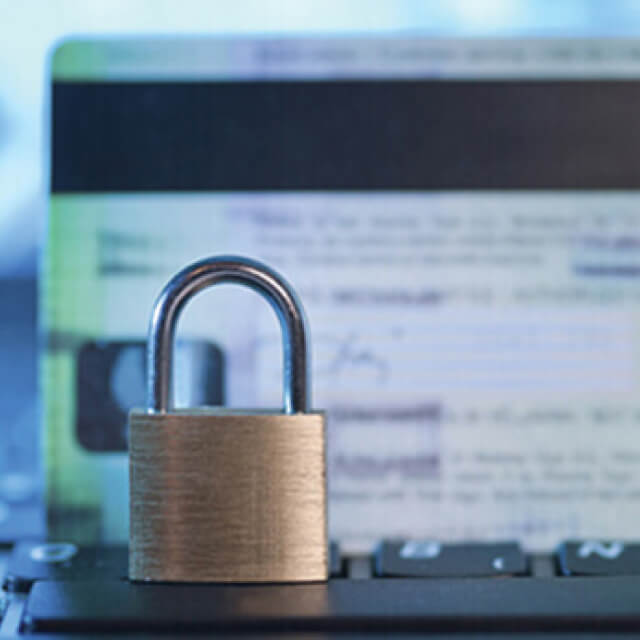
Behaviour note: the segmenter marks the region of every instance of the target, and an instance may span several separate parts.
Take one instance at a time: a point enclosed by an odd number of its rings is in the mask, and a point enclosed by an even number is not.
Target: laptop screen
[[[304,302],[311,335],[313,407],[328,411],[330,533],[348,549],[364,549],[381,538],[408,536],[456,540],[518,539],[528,550],[548,549],[567,536],[632,537],[640,491],[640,288],[640,162],[640,43],[620,40],[434,40],[398,38],[70,40],[53,54],[51,199],[42,295],[44,420],[49,520],[53,537],[124,542],[127,535],[126,411],[144,403],[144,343],[152,302],[166,280],[186,263],[214,254],[242,254],[267,262],[290,281]],[[281,337],[275,315],[255,294],[227,287],[200,295],[180,321],[176,381],[178,403],[274,408],[282,403]]]

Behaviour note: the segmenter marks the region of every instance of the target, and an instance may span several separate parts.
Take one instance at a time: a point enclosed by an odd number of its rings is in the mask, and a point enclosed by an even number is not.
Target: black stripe
[[[633,188],[640,187],[640,83],[635,81],[432,81],[311,81],[152,83],[55,83],[53,89],[53,139],[52,188],[54,192],[202,190],[512,189]]]

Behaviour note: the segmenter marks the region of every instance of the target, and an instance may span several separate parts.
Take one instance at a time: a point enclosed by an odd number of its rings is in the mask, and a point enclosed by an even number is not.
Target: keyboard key
[[[518,544],[512,542],[492,544],[442,544],[436,541],[422,540],[410,540],[406,541],[385,541],[379,546],[376,556],[376,574],[385,577],[422,577],[426,578],[445,577],[478,577],[520,575],[527,573],[527,560]]]
[[[3,587],[10,591],[17,592],[27,592],[33,583],[38,580],[81,580],[122,579],[128,575],[128,548],[123,546],[79,547],[70,543],[23,542],[15,545],[8,560],[7,569]]]
[[[560,571],[564,576],[603,576],[626,575],[640,575],[640,543],[631,543],[612,540],[608,541],[598,540],[583,540],[581,541],[567,541],[560,545],[557,551],[557,559]]]

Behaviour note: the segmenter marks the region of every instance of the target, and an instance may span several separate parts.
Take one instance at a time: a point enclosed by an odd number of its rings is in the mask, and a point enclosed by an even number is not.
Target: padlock
[[[322,412],[308,412],[307,341],[303,309],[291,287],[280,276],[265,265],[242,257],[224,256],[204,260],[187,267],[171,279],[156,300],[151,317],[147,349],[147,410],[131,410],[129,426],[130,468],[130,526],[129,579],[136,581],[200,582],[298,582],[327,580],[328,566],[325,416]],[[283,338],[284,406],[283,411],[245,411],[216,408],[173,409],[171,398],[172,349],[177,320],[186,302],[200,290],[225,281],[245,285],[261,293],[271,305],[279,318]]]

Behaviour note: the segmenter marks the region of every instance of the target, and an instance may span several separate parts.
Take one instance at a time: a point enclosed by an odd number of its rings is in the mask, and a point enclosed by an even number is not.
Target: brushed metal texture
[[[328,560],[325,419],[323,413],[295,414],[258,414],[199,409],[160,413],[133,410],[130,415],[130,529],[129,578],[140,581],[219,582],[287,582],[320,581],[328,579]]]

